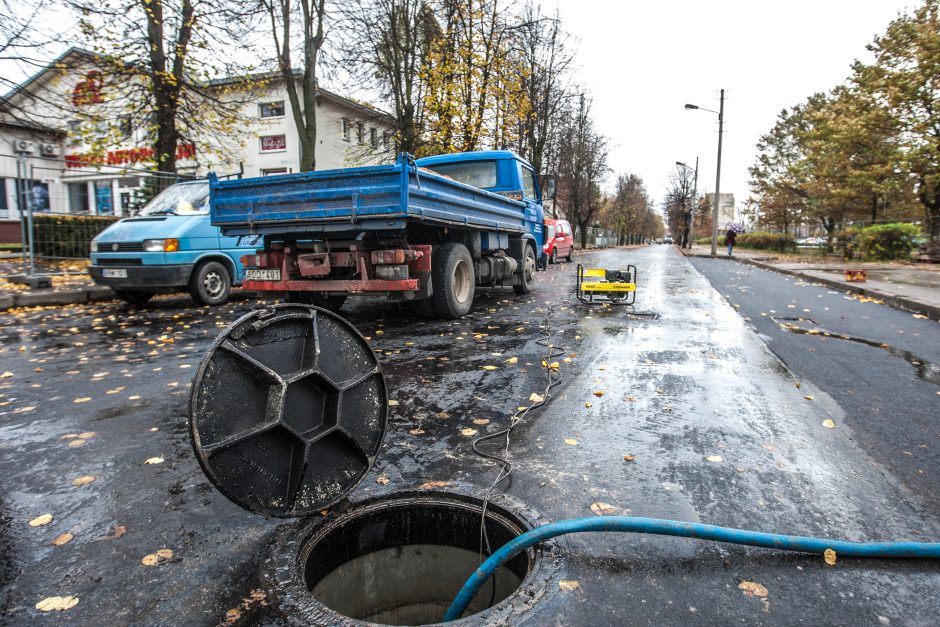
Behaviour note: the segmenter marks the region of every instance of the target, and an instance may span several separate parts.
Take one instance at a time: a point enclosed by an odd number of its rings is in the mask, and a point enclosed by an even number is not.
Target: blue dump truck
[[[511,151],[479,151],[415,159],[402,153],[394,164],[223,181],[210,176],[211,221],[226,236],[263,237],[263,245],[254,253],[242,257],[245,289],[276,294],[292,302],[311,304],[337,311],[351,293],[383,294],[390,298],[413,303],[419,315],[458,319],[470,310],[477,286],[512,286],[519,295],[530,292],[541,258],[544,219],[540,178],[529,163]],[[545,177],[546,198],[554,194],[554,180]]]

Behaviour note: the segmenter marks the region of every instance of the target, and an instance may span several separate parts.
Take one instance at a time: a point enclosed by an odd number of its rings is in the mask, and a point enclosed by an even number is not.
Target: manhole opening
[[[321,605],[350,618],[388,625],[420,625],[440,622],[446,610],[467,578],[487,556],[480,556],[482,502],[442,496],[384,501],[348,511],[313,535],[302,548],[300,555],[306,586]],[[517,555],[496,573],[495,582],[486,584],[470,605],[465,616],[485,610],[509,597],[520,585],[533,566],[534,552]],[[528,526],[510,513],[491,505],[487,508],[486,527],[490,548],[494,551],[526,530]]]

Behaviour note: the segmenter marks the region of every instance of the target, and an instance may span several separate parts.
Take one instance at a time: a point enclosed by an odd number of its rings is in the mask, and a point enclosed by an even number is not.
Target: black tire
[[[228,301],[231,291],[231,277],[227,268],[218,261],[207,261],[197,266],[191,277],[189,288],[190,295],[197,304],[215,306],[223,304]]]
[[[519,271],[520,275],[520,279],[519,283],[513,286],[516,294],[522,295],[531,293],[536,269],[536,259],[534,250],[531,245],[524,244],[523,261]]]
[[[338,312],[346,301],[347,296],[343,294],[335,295],[330,295],[319,292],[289,292],[287,302],[313,305],[334,312]]]
[[[431,299],[438,317],[449,319],[457,319],[467,314],[471,309],[475,291],[475,272],[472,258],[467,248],[460,243],[447,243],[434,248],[432,252],[432,276],[433,294]]]
[[[549,264],[550,264],[554,265],[557,261],[557,249],[553,247],[550,254],[549,260]]]
[[[154,295],[153,293],[136,290],[121,290],[115,289],[114,291],[117,297],[128,304],[139,306],[145,305]]]
[[[573,252],[574,248],[572,244],[566,257],[566,261],[570,263],[573,259]]]

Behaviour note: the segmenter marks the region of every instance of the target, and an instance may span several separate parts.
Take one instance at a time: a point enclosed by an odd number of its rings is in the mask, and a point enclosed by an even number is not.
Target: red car
[[[545,219],[545,242],[543,251],[547,256],[549,263],[555,263],[559,257],[563,257],[570,262],[573,256],[574,243],[572,230],[570,224],[565,220]]]

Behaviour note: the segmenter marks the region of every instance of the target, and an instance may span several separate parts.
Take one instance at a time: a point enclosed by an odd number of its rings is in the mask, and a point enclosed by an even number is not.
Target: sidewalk
[[[114,292],[108,287],[95,285],[87,274],[80,273],[70,274],[57,274],[51,276],[52,288],[33,289],[26,285],[11,282],[5,277],[24,274],[21,258],[17,255],[4,255],[0,260],[0,311],[18,307],[61,305],[74,304],[115,299]],[[37,270],[37,275],[43,275],[43,271]]]
[[[922,264],[891,262],[864,262],[846,261],[837,257],[810,257],[794,258],[771,251],[736,249],[730,258],[724,246],[719,246],[717,258],[737,261],[765,269],[799,277],[805,280],[823,284],[835,289],[853,293],[876,299],[894,307],[940,320],[940,267],[935,264]],[[844,279],[846,269],[862,269],[867,271],[867,280],[863,283],[848,282]],[[679,250],[685,256],[710,257],[710,246],[694,245],[691,250]]]

